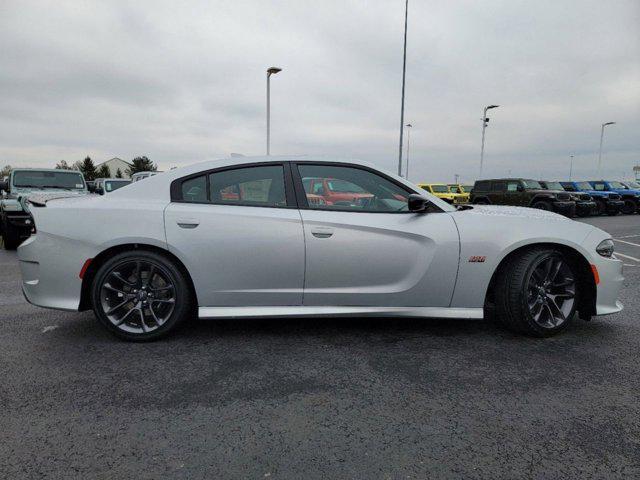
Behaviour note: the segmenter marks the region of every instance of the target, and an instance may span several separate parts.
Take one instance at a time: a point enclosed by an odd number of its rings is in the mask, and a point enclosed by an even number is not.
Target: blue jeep
[[[583,192],[591,196],[591,197],[596,203],[596,214],[599,215],[605,214],[612,216],[616,215],[623,209],[624,205],[621,195],[613,192],[597,190],[594,190],[591,184],[586,181],[578,182],[568,181],[559,182],[566,191],[573,192]]]
[[[595,191],[602,191],[611,192],[619,194],[624,202],[624,205],[621,210],[623,214],[631,214],[640,212],[640,190],[630,189],[624,186],[621,182],[615,181],[598,180],[589,182]]]

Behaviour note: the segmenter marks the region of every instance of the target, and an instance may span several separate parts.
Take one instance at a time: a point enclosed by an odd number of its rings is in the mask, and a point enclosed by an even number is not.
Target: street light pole
[[[569,179],[571,182],[572,178],[572,174],[573,162],[574,155],[570,155],[570,166]]]
[[[407,139],[406,160],[406,177],[405,177],[408,181],[409,177],[409,159],[410,139],[410,133],[412,126],[412,124],[408,123],[410,124],[406,124],[407,130]]]
[[[404,36],[403,64],[402,79],[401,108],[400,129],[399,148],[398,171],[398,175],[402,177],[402,159],[403,141],[404,119],[405,88],[406,62],[407,34],[408,5],[408,0],[405,0],[405,13]]]
[[[602,152],[603,140],[604,130],[605,126],[612,125],[616,123],[617,122],[606,122],[601,125],[601,130],[600,145],[599,149],[598,166],[597,175],[599,180],[601,177],[601,162]]]
[[[270,76],[276,74],[283,69],[276,67],[270,67],[267,71],[267,78],[266,101],[266,112],[267,128],[266,151],[266,155],[269,156],[270,154]]]
[[[483,111],[482,124],[483,124],[482,131],[481,155],[480,162],[480,169],[479,178],[482,179],[483,165],[484,150],[485,140],[485,131],[489,120],[487,117],[487,110],[500,107],[497,105],[490,105],[485,107]]]

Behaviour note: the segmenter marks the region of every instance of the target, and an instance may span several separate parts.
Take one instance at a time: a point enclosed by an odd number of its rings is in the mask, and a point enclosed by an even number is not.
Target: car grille
[[[610,200],[620,200],[621,198],[621,196],[617,194],[610,194],[609,197]]]
[[[568,201],[571,198],[569,194],[565,193],[559,193],[557,196],[558,200],[564,201]]]
[[[580,194],[579,196],[580,200],[586,201],[590,201],[592,199],[590,195],[586,194]]]

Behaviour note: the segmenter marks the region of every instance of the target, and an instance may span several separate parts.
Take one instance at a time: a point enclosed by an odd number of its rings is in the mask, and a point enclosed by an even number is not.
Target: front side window
[[[395,212],[408,211],[408,198],[410,193],[386,178],[367,170],[346,166],[324,165],[313,165],[299,164],[298,168],[309,207],[314,209],[345,210],[367,212]],[[314,185],[322,185],[323,189],[316,189]],[[319,196],[323,201],[317,201]]]
[[[604,183],[594,183],[593,186],[594,190],[599,191],[605,191],[606,189],[606,188]]]
[[[280,207],[287,206],[285,191],[284,172],[282,165],[269,165],[265,166],[248,167],[226,170],[209,174],[210,194],[210,202],[217,204],[228,204],[252,206],[263,206]]]
[[[621,183],[616,181],[611,181],[613,182],[609,182],[612,188],[615,189],[623,190],[627,188]]]
[[[519,183],[517,182],[508,182],[507,185],[507,190],[510,192],[514,192],[518,190],[518,187]]]
[[[524,185],[526,189],[538,189],[538,190],[542,189],[542,187],[538,181],[528,179],[523,181]]]

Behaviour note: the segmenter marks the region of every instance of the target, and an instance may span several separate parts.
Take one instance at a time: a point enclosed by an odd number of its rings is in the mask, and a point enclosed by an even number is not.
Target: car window
[[[278,207],[287,206],[285,193],[284,170],[282,165],[265,165],[267,166],[246,167],[215,172],[209,175],[210,191],[210,202],[218,204],[228,204],[252,206],[267,206]]]
[[[576,190],[576,188],[570,183],[561,183],[562,186],[565,191],[575,192]]]
[[[326,209],[349,210],[365,212],[389,212],[408,211],[408,192],[391,181],[379,175],[363,169],[345,166],[300,164],[298,168],[309,206],[314,209]],[[326,181],[329,191],[320,193],[317,189],[310,190],[309,185],[322,184],[322,180]],[[317,195],[321,197],[323,201],[318,203]],[[336,191],[330,186],[337,186]],[[307,181],[313,178],[313,182]]]
[[[590,183],[586,182],[581,182],[577,183],[577,185],[580,190],[593,190],[593,186]]]
[[[604,191],[606,188],[604,184],[602,183],[594,183],[593,185],[593,189],[597,191]]]
[[[109,192],[114,191],[127,185],[132,182],[127,180],[108,180],[110,181],[105,181],[105,191]]]
[[[504,191],[505,189],[505,182],[492,182],[491,187],[491,191]]]
[[[613,182],[609,182],[612,188],[622,190],[627,188],[621,183],[616,181],[615,181],[611,181]]]
[[[518,190],[518,187],[519,183],[517,182],[508,182],[507,185],[507,190],[511,192],[514,192]]]
[[[474,184],[474,185],[473,189],[477,191],[488,191],[490,187],[490,182],[488,181],[479,181]]]
[[[206,183],[206,175],[201,175],[196,177],[183,181],[181,186],[182,192],[182,200],[190,202],[207,202]]]
[[[436,185],[431,185],[431,188],[434,193],[449,193],[448,187],[446,185],[442,185],[434,184]]]
[[[542,189],[542,187],[538,181],[528,179],[523,181],[524,185],[526,189]]]

